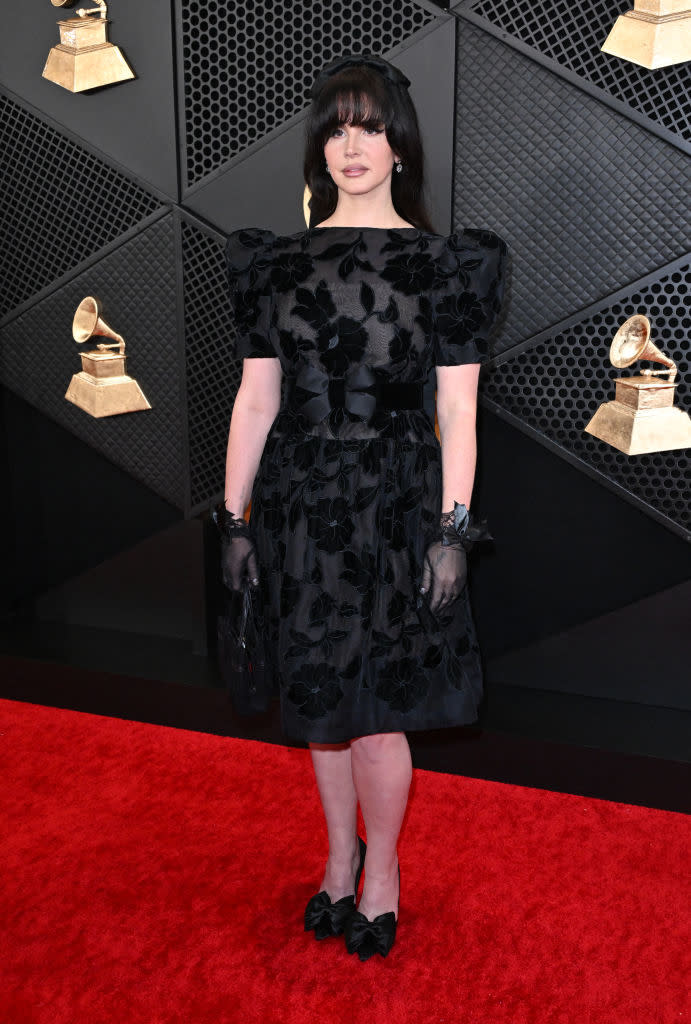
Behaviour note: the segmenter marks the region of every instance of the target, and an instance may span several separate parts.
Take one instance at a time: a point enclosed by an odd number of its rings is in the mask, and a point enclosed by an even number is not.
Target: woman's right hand
[[[256,547],[252,538],[248,522],[241,516],[230,513],[223,503],[213,509],[212,516],[221,537],[221,565],[223,581],[226,587],[232,591],[241,591],[247,578],[252,586],[259,586],[258,556]]]
[[[259,582],[257,550],[254,543],[250,536],[237,534],[229,538],[223,537],[221,547],[221,562],[223,581],[226,587],[232,591],[240,591],[243,587],[245,579],[248,578],[251,585],[258,586]]]

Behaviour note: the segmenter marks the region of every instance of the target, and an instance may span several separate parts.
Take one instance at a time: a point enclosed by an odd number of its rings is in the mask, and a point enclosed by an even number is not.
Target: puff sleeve
[[[489,339],[502,307],[504,295],[508,250],[505,242],[494,231],[467,229],[448,236],[442,256],[440,272],[441,283],[433,295],[434,343],[434,364],[440,366],[487,362],[490,356]]]
[[[234,350],[237,358],[278,357],[272,343],[274,303],[270,276],[272,263],[272,249],[275,235],[266,229],[246,228],[234,231],[228,237],[225,248],[225,260],[234,322],[236,333]]]

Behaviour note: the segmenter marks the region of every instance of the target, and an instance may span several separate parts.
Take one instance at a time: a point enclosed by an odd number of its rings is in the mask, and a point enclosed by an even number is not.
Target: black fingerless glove
[[[437,615],[449,607],[461,594],[467,583],[467,553],[477,541],[492,539],[485,520],[478,524],[473,523],[466,505],[454,501],[454,510],[441,514],[438,537],[428,546],[423,561],[422,583],[420,587],[420,594],[429,594],[429,609]]]
[[[246,580],[254,586],[259,586],[258,560],[256,548],[247,522],[244,518],[232,515],[221,503],[211,513],[221,536],[221,564],[223,580],[226,587],[232,591],[241,591]]]

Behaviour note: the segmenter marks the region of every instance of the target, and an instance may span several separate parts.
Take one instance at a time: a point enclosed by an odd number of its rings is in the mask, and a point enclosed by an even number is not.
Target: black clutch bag
[[[241,591],[226,591],[225,606],[217,621],[218,651],[220,671],[235,710],[242,715],[252,715],[264,712],[269,708],[274,692],[274,676],[269,655],[264,613],[260,587],[245,583]]]

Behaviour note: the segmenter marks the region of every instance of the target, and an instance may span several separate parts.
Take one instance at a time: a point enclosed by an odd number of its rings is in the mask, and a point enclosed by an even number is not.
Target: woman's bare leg
[[[396,914],[399,892],[397,842],[406,807],[412,775],[412,764],[409,746],[404,732],[378,734],[360,737],[351,741],[352,772],[354,785],[363,815],[367,834],[367,850],[364,889],[358,908],[370,921],[380,914],[393,910]]]
[[[347,895],[353,894],[355,876],[359,862],[359,853],[357,841],[357,797],[354,785],[349,744],[311,744],[310,748],[317,784],[327,825],[329,852],[323,879],[318,891],[326,890],[333,903]]]

